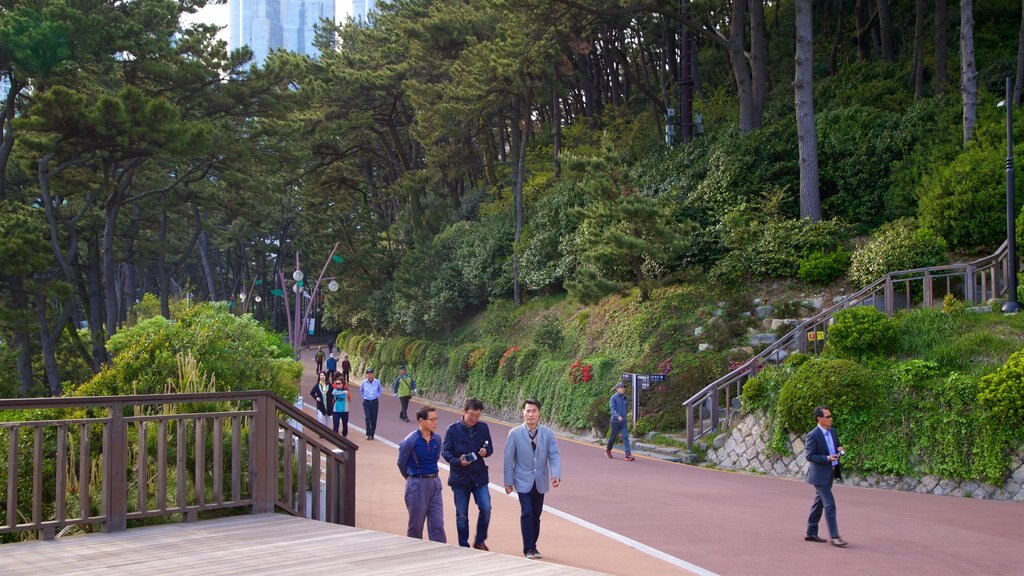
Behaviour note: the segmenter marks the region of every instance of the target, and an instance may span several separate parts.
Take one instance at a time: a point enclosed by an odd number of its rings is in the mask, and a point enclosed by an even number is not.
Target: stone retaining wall
[[[794,456],[778,456],[768,455],[766,448],[768,437],[759,420],[755,415],[747,415],[731,430],[726,431],[714,439],[707,452],[707,460],[723,468],[745,470],[776,476],[804,478],[809,463],[803,458],[804,446],[803,438],[790,433],[789,441]],[[929,494],[1015,501],[1024,503],[1024,447],[1022,447],[1011,462],[1013,472],[1001,487],[970,480],[961,481],[929,475],[918,478],[910,477],[872,474],[868,475],[846,474],[842,484],[858,486],[889,489]]]

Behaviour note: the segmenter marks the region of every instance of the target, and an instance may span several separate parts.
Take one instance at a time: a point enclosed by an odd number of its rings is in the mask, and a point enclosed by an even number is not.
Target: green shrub
[[[108,341],[107,347],[114,360],[102,371],[77,389],[75,395],[117,395],[163,393],[168,390],[175,390],[182,384],[179,380],[179,358],[190,356],[197,362],[195,372],[212,380],[217,391],[252,390],[268,389],[288,400],[294,398],[302,368],[300,363],[293,360],[291,348],[285,344],[281,335],[264,330],[250,315],[238,316],[231,313],[223,303],[205,303],[190,307],[178,321],[171,321],[157,315],[120,331]]]
[[[1021,424],[1024,420],[1024,351],[1020,351],[1013,354],[1002,367],[994,372],[984,376],[980,379],[978,397],[979,402],[990,410],[994,417],[1005,424],[1021,429]]]
[[[777,403],[779,393],[786,380],[790,378],[795,370],[793,366],[769,366],[763,369],[755,376],[744,383],[741,395],[741,404],[744,412],[768,413]]]
[[[789,355],[784,361],[783,363],[785,366],[789,366],[793,368],[797,368],[814,357],[812,355],[797,352]]]
[[[1005,238],[1005,151],[991,143],[981,142],[967,146],[953,162],[925,176],[920,189],[919,218],[922,225],[935,231],[948,241],[952,248],[958,249],[995,248]]]
[[[540,348],[554,353],[560,350],[564,341],[564,336],[557,318],[553,317],[549,317],[540,325],[534,335],[534,342]]]
[[[963,313],[966,308],[966,304],[958,299],[950,292],[945,295],[943,299],[943,307],[942,305],[943,312],[950,315]]]
[[[903,219],[881,226],[871,241],[853,253],[849,276],[850,281],[859,286],[867,285],[889,272],[908,269],[939,265],[947,261],[945,241],[936,233],[926,228],[917,228],[911,219]]]
[[[830,358],[819,358],[803,363],[790,378],[785,381],[779,394],[778,411],[781,426],[788,431],[803,434],[814,426],[813,408],[820,405],[828,405],[839,418],[849,417],[865,407],[883,401],[875,374],[869,369],[850,360]]]
[[[514,355],[514,374],[515,378],[522,378],[533,370],[537,365],[541,357],[541,353],[538,349],[532,348],[527,348],[519,351]]]
[[[836,357],[857,359],[878,356],[887,356],[893,354],[899,346],[899,339],[895,321],[873,307],[859,306],[838,312],[835,316],[833,324],[828,328],[825,352]]]
[[[829,284],[844,274],[849,266],[851,258],[850,254],[841,248],[831,252],[817,251],[801,260],[798,272],[799,279],[807,283],[822,284]]]
[[[847,226],[838,220],[825,220],[815,223],[805,220],[796,220],[779,217],[775,208],[769,206],[757,212],[747,208],[732,211],[724,217],[723,225],[726,230],[726,243],[732,251],[719,261],[712,270],[713,277],[720,280],[748,277],[763,279],[797,276],[800,266],[801,258],[814,252],[830,250],[845,239],[848,233]]]

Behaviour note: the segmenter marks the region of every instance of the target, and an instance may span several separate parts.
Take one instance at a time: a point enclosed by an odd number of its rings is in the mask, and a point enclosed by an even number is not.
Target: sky
[[[218,34],[218,38],[226,42],[230,42],[230,34],[226,27],[230,19],[230,8],[227,0],[222,4],[209,4],[195,15],[186,15],[182,18],[185,24],[189,24],[195,22],[200,22],[218,25],[224,27]],[[351,10],[351,0],[336,0],[336,21],[342,22],[347,17]]]

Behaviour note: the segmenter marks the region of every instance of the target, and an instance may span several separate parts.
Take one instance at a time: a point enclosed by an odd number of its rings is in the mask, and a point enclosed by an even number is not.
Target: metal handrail
[[[870,300],[872,305],[878,308],[877,294],[882,291],[883,311],[890,315],[895,313],[895,285],[903,283],[906,287],[907,304],[911,303],[910,282],[921,281],[924,286],[926,306],[934,306],[934,279],[964,276],[964,299],[973,303],[984,301],[990,291],[993,297],[1006,291],[1006,260],[1009,247],[1005,241],[994,253],[965,264],[951,264],[890,272],[838,303],[801,322],[791,331],[768,346],[759,353],[706,386],[683,403],[687,414],[686,433],[687,448],[691,449],[694,441],[719,427],[721,407],[719,402],[724,390],[728,415],[730,399],[739,397],[744,382],[759,371],[777,352],[791,348],[795,344],[800,352],[820,352],[822,342],[815,336],[813,346],[808,349],[806,335],[811,332],[826,332],[835,314],[842,309],[864,305]],[[999,272],[1003,273],[1003,282],[999,282]],[[981,290],[977,285],[978,276],[981,281]]]
[[[11,410],[106,408],[106,417],[51,418],[17,421],[6,419],[0,426],[0,443],[7,443],[0,460],[6,458],[6,502],[0,534],[39,531],[44,539],[54,538],[56,531],[71,525],[101,526],[104,531],[124,531],[128,520],[179,514],[187,521],[196,520],[200,512],[233,508],[249,509],[256,514],[278,511],[346,525],[355,525],[355,445],[269,391],[253,391],[123,396],[10,399],[0,400],[0,419]],[[134,408],[237,402],[249,407],[202,412],[129,415]],[[326,463],[326,501],[321,514],[321,457]],[[31,498],[18,497],[31,473]],[[70,497],[78,502],[78,512],[71,514]],[[243,463],[243,443],[248,461]],[[307,507],[307,493],[313,504]]]

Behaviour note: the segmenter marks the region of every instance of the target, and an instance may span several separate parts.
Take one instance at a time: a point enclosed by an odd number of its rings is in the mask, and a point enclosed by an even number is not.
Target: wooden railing
[[[215,393],[0,400],[0,469],[8,473],[0,534],[36,531],[46,540],[71,525],[107,531],[125,530],[128,521],[179,514],[186,522],[196,520],[201,512],[243,508],[257,514],[280,510],[299,516],[354,526],[355,520],[355,445],[268,391]]]
[[[686,410],[686,438],[688,448],[692,448],[694,441],[719,428],[724,418],[728,425],[735,411],[733,401],[739,398],[744,383],[766,364],[780,358],[779,351],[794,351],[818,354],[823,347],[828,328],[837,312],[855,306],[872,306],[890,315],[898,311],[918,306],[931,307],[941,304],[946,294],[950,293],[963,301],[977,304],[1006,294],[1008,273],[1008,250],[1005,241],[996,252],[991,255],[966,264],[956,264],[891,272],[838,303],[805,320],[756,355],[699,391],[683,403]]]

